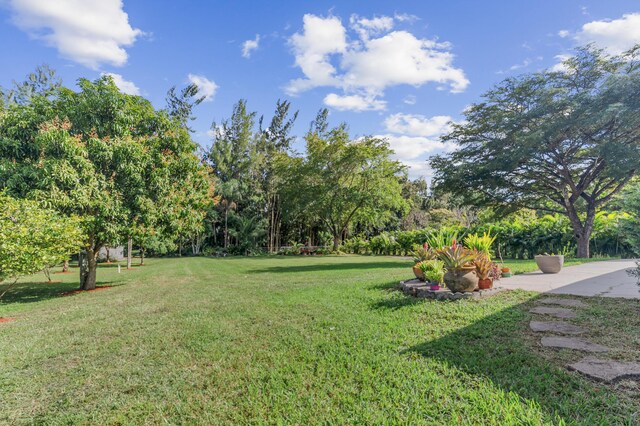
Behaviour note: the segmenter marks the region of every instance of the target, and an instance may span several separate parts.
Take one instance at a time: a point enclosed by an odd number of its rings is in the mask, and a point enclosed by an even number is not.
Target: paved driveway
[[[627,275],[626,270],[636,266],[633,260],[613,260],[587,263],[563,268],[559,274],[544,274],[539,271],[517,275],[509,278],[503,278],[498,285],[509,289],[521,289],[546,293],[565,294],[584,296],[597,296],[631,298],[640,299],[640,287],[636,283],[636,279]]]

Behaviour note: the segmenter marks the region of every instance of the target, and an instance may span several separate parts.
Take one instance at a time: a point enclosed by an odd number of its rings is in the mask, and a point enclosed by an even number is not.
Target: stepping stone
[[[549,336],[541,338],[541,344],[545,347],[562,348],[578,350],[590,352],[606,352],[610,350],[607,347],[574,337]]]
[[[622,379],[640,378],[640,363],[626,362],[622,362],[611,360],[604,360],[591,357],[587,357],[577,362],[568,365],[568,369],[580,372],[590,378],[606,382],[610,382]]]
[[[575,325],[569,323],[558,321],[530,321],[530,327],[532,331],[537,332],[551,332],[561,334],[579,334],[584,332],[584,329]]]
[[[576,316],[575,312],[569,309],[564,308],[542,307],[534,307],[528,312],[536,314],[541,314],[553,316],[559,318],[566,319],[575,318]]]
[[[572,299],[556,298],[545,298],[537,301],[539,303],[543,304],[547,304],[558,305],[568,307],[587,307],[588,305],[579,300]]]

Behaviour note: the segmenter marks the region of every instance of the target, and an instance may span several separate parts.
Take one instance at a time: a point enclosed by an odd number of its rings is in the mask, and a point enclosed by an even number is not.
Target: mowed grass
[[[565,358],[557,359],[540,351],[528,328],[528,309],[536,293],[510,292],[479,301],[435,302],[412,299],[392,289],[399,280],[411,277],[410,261],[396,258],[347,256],[343,257],[184,259],[148,260],[148,265],[118,274],[116,267],[101,267],[98,279],[113,288],[64,297],[58,295],[76,287],[77,274],[54,276],[63,283],[41,284],[43,277],[32,277],[7,294],[0,308],[0,316],[18,318],[0,325],[0,423],[11,424],[432,424],[639,424],[640,393],[592,382],[564,368]],[[620,315],[601,316],[600,321],[626,322],[628,326],[610,330],[609,334],[628,333],[626,340],[639,341],[637,321],[627,315],[640,311],[638,301],[613,301],[608,309],[620,306]]]

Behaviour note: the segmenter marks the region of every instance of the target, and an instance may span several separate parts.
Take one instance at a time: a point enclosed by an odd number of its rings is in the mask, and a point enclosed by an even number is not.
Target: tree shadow
[[[547,417],[546,421],[553,423],[607,424],[615,415],[623,423],[633,420],[633,414],[622,410],[610,393],[597,388],[599,386],[574,373],[535,354],[535,347],[538,336],[532,336],[527,324],[531,316],[528,311],[537,297],[522,304],[511,307],[485,317],[464,328],[458,329],[442,337],[424,342],[406,349],[403,353],[415,353],[428,358],[434,358],[469,375],[485,378],[501,389],[518,395],[524,405],[534,401]],[[576,352],[576,360],[582,358],[585,354]],[[593,418],[594,413],[600,413],[601,418]]]
[[[33,282],[22,282],[14,285],[0,300],[0,306],[12,304],[32,303],[65,296],[64,294],[78,289],[78,282],[55,282],[51,283]],[[114,284],[110,281],[101,281],[98,285],[103,286],[115,287],[123,284]],[[1,293],[8,284],[0,285],[0,291]]]
[[[395,298],[381,300],[371,304],[371,307],[376,310],[395,310],[415,305],[423,302],[425,299],[420,299],[413,297],[393,297]]]
[[[329,263],[297,265],[289,266],[276,266],[251,270],[248,272],[255,273],[279,273],[312,272],[325,271],[348,270],[360,270],[383,269],[391,269],[406,268],[408,264],[407,261],[391,261],[387,262],[368,262],[358,263],[354,262],[344,263]]]

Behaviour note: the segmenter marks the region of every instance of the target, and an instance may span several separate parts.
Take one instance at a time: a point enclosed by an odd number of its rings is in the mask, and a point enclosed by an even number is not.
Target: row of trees
[[[278,101],[270,121],[249,110],[244,99],[235,105],[229,119],[212,123],[213,138],[208,148],[199,147],[192,141],[190,125],[196,106],[202,101],[195,86],[167,92],[167,106],[158,111],[143,97],[122,94],[107,75],[93,82],[81,78],[77,92],[63,87],[50,69],[41,68],[24,82],[0,94],[0,189],[13,198],[33,200],[65,217],[78,216],[88,261],[81,288],[94,288],[98,250],[133,240],[141,249],[159,253],[200,253],[205,250],[244,254],[264,249],[271,253],[292,242],[338,247],[347,235],[374,235],[387,231],[454,225],[471,226],[480,219],[493,218],[524,208],[565,215],[571,223],[579,257],[589,257],[589,243],[598,211],[613,200],[634,177],[640,165],[640,75],[637,48],[614,58],[589,46],[566,62],[564,72],[548,71],[507,79],[485,94],[482,101],[467,108],[465,121],[442,139],[458,144],[457,151],[431,159],[435,175],[435,188],[429,188],[424,180],[409,181],[404,166],[393,159],[387,140],[374,137],[351,137],[346,125],[329,126],[327,109],[320,110],[304,136],[305,153],[295,152],[293,130],[297,117],[288,101]]]

